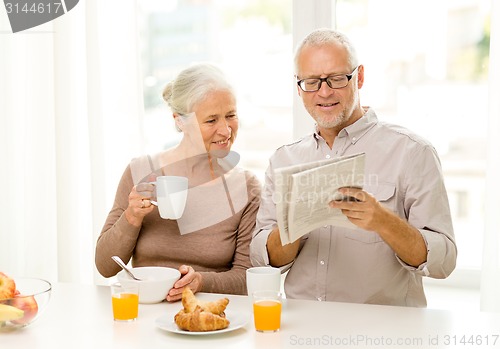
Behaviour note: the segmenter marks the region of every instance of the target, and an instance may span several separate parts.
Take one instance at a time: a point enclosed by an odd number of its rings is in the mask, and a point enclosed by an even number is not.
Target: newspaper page
[[[343,187],[351,187],[362,188],[364,181],[364,173],[365,153],[319,161],[282,168],[275,170],[275,186],[277,219],[282,245],[293,242],[308,232],[325,225],[331,225],[347,227],[355,227],[338,209],[331,208],[328,204],[331,200],[343,200],[337,189]]]
[[[274,172],[274,192],[273,199],[276,205],[277,221],[278,227],[280,231],[280,237],[283,245],[290,243],[288,231],[288,210],[290,199],[292,184],[292,175],[307,170],[320,166],[327,163],[336,162],[339,158],[331,160],[323,160],[300,164],[276,169]]]

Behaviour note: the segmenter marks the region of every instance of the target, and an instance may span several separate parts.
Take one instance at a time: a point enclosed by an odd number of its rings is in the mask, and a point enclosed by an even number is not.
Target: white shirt
[[[257,217],[257,223],[250,249],[252,265],[269,265],[269,259],[266,246],[268,236],[276,224],[275,204],[272,199],[273,189],[273,170],[284,166],[363,152],[366,154],[364,190],[372,194],[383,204],[420,231],[427,246],[427,261],[417,268],[408,265],[402,261],[377,233],[370,231],[327,226],[314,230],[302,238],[300,250],[287,275],[285,282],[285,291],[288,298],[294,298],[425,307],[426,301],[421,277],[446,278],[455,268],[457,252],[447,196],[438,155],[430,143],[402,127],[379,122],[375,112],[370,108],[360,120],[340,131],[331,150],[323,138],[316,133],[306,136],[299,141],[279,148],[271,158],[267,171],[261,204]]]

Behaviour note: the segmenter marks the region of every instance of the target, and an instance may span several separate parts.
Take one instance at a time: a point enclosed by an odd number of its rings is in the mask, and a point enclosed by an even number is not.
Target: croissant
[[[227,298],[223,298],[216,301],[209,302],[197,300],[190,288],[186,287],[183,292],[182,297],[182,304],[184,308],[179,311],[174,317],[174,320],[178,327],[183,330],[200,332],[218,330],[223,329],[228,327],[230,322],[226,319],[224,311],[229,301]]]
[[[202,311],[198,305],[193,313],[186,313],[183,308],[175,315],[174,319],[177,325],[180,329],[190,331],[197,332],[201,332],[218,330],[223,329],[228,327],[230,322],[226,319],[224,314],[220,315],[214,314],[206,311]]]
[[[207,302],[198,300],[194,295],[190,288],[186,287],[183,291],[182,298],[182,304],[186,313],[190,313],[195,311],[196,307],[199,306],[202,311],[206,311],[215,314],[222,314],[230,300],[226,298],[222,298],[216,301]]]

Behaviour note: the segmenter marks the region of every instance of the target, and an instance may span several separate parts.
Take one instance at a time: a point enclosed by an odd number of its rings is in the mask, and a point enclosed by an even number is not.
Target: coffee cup
[[[281,285],[281,273],[280,269],[268,266],[262,267],[254,267],[247,269],[246,273],[247,291],[250,297],[254,292],[259,291],[270,291],[279,292]]]
[[[152,200],[150,202],[158,207],[159,213],[162,218],[175,220],[181,218],[186,204],[188,189],[188,180],[186,177],[176,176],[158,176],[155,182],[150,182],[156,186],[156,201]]]

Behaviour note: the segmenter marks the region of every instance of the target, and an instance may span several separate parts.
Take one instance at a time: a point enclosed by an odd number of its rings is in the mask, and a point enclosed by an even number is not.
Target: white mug
[[[281,273],[280,269],[268,266],[262,267],[253,267],[246,270],[246,274],[247,292],[250,297],[254,292],[259,291],[272,291],[279,292],[281,287]]]
[[[151,201],[151,203],[156,205],[158,208],[160,216],[164,219],[171,219],[173,220],[181,218],[186,204],[188,189],[188,180],[186,177],[174,176],[158,176],[155,182],[150,182],[156,186],[156,193],[157,201]]]

